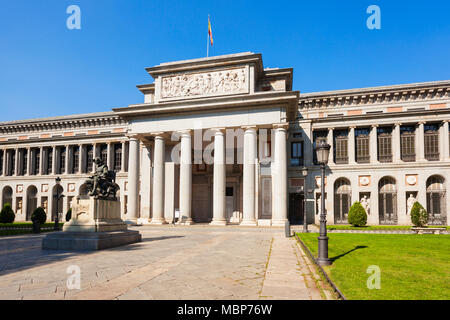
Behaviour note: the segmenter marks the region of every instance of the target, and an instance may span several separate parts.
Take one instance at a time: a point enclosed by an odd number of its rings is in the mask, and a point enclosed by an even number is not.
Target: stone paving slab
[[[96,252],[76,252],[41,250],[42,235],[31,235],[0,238],[0,299],[125,299],[200,299],[204,300],[217,299],[231,300],[240,299],[320,299],[323,295],[319,294],[312,275],[296,242],[291,239],[284,238],[284,230],[275,228],[257,228],[190,226],[147,226],[132,228],[141,231],[143,242]],[[70,275],[67,271],[68,266],[77,265],[81,271],[81,289],[68,289],[67,280]]]

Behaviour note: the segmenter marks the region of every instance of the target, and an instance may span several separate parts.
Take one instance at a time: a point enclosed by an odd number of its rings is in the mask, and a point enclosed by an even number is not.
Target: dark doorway
[[[291,225],[299,225],[303,224],[303,214],[304,202],[304,198],[303,194],[297,193],[290,193],[289,196],[289,221]]]

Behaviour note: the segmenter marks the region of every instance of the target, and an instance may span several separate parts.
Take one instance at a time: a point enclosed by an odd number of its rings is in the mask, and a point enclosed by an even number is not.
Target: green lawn
[[[347,299],[374,300],[392,299],[396,300],[415,299],[423,300],[428,299],[450,299],[450,235],[373,234],[334,234],[329,234],[329,257],[333,260],[333,264],[324,268],[331,278]],[[367,279],[371,275],[365,272],[370,265],[377,265],[381,270],[381,286],[380,290],[367,288]],[[317,233],[303,234],[298,234],[314,255],[317,256]]]
[[[410,226],[398,226],[384,225],[371,226],[355,227],[351,225],[327,225],[327,230],[409,230],[414,227]],[[438,227],[441,228],[445,228],[450,231],[450,226],[427,226],[427,228],[434,228]]]
[[[32,232],[32,222],[16,222],[12,223],[0,223],[0,236],[9,236],[14,235],[31,234]],[[55,222],[48,222],[41,225],[41,232],[49,232],[53,231],[54,223]],[[64,223],[59,223],[60,228],[62,228],[63,224]]]

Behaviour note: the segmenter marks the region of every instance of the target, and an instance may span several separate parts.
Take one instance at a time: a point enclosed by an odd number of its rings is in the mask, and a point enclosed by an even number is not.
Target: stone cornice
[[[450,80],[444,81],[428,82],[400,85],[363,88],[358,89],[342,90],[321,92],[301,94],[299,101],[299,105],[300,109],[311,109],[331,107],[354,106],[367,104],[388,103],[400,103],[403,101],[416,101],[438,99],[446,99],[450,97]]]
[[[287,107],[288,117],[295,119],[295,115],[297,111],[297,105],[299,93],[298,91],[283,92],[279,91],[271,91],[269,92],[260,92],[249,95],[247,94],[195,99],[184,101],[164,102],[156,104],[146,104],[130,105],[129,107],[112,109],[112,110],[125,119],[130,119],[148,116],[167,115],[181,113],[189,113],[202,111],[223,110],[229,110],[232,108],[248,108],[267,107],[279,105],[283,105]]]
[[[19,134],[63,130],[73,130],[93,128],[102,128],[106,126],[118,126],[127,124],[124,120],[112,112],[107,112],[103,113],[98,113],[77,115],[57,117],[37,119],[22,120],[0,123],[0,134]]]

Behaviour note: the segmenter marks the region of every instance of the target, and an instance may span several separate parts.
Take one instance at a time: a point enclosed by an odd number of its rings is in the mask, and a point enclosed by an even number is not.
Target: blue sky
[[[450,0],[408,1],[404,0],[386,1],[365,0],[343,1],[229,1],[77,0],[0,0],[0,121],[104,111],[143,101],[143,97],[134,85],[153,82],[144,68],[165,62],[206,56],[207,16],[211,15],[214,43],[210,56],[248,51],[262,53],[265,67],[294,67],[294,90],[309,92],[450,79]],[[366,27],[367,7],[374,4],[381,8],[381,30],[370,30]],[[68,30],[66,7],[75,4],[81,8],[81,30]]]

